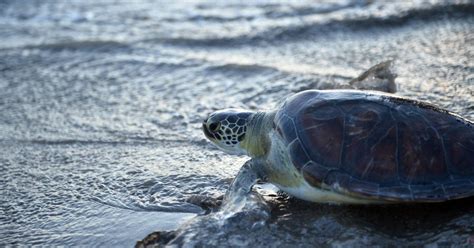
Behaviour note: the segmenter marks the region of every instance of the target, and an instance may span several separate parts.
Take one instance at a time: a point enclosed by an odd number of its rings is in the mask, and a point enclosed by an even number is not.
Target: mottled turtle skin
[[[429,104],[399,97],[389,94],[361,91],[332,90],[328,91],[309,90],[297,94],[288,99],[276,112],[273,122],[273,127],[287,147],[292,164],[303,176],[306,182],[316,188],[329,188],[340,193],[363,199],[375,199],[396,202],[435,202],[474,196],[474,126],[473,122]]]

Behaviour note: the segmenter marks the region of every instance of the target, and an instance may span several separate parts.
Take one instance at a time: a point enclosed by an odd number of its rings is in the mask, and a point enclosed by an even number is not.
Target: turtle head
[[[249,122],[254,112],[238,109],[225,109],[213,113],[204,121],[202,126],[205,136],[219,148],[230,154],[239,155],[243,155],[248,154],[247,150],[242,145],[246,138]]]

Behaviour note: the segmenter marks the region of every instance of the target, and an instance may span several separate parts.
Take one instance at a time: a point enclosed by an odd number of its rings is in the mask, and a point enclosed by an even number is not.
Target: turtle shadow
[[[441,203],[398,204],[391,205],[373,206],[350,207],[347,218],[355,223],[362,223],[374,231],[383,233],[391,236],[404,237],[409,237],[415,235],[420,235],[426,233],[437,233],[450,226],[454,225],[457,219],[469,214],[474,213],[474,197],[471,198]]]
[[[335,205],[311,203],[291,198],[276,205],[272,214],[274,222],[282,222],[283,218],[289,219],[288,216],[291,212],[291,222],[301,223],[301,221],[317,223],[323,218],[331,220],[325,224],[334,225],[339,225],[345,228],[351,228],[362,230],[366,233],[376,234],[396,238],[407,238],[431,233],[434,234],[453,228],[461,228],[457,225],[460,220],[474,215],[474,197],[469,198],[439,203],[421,203],[382,205]]]

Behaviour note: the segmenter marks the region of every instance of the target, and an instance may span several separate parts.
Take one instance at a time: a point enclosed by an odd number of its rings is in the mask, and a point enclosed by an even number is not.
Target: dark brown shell
[[[440,201],[474,196],[474,123],[429,104],[381,93],[342,90],[324,91],[311,90],[299,93],[287,100],[276,114],[274,125],[276,129],[288,146],[288,150],[294,166],[298,168],[309,183],[316,187],[328,187],[346,194],[351,194],[356,196],[394,201],[414,201],[419,202]]]

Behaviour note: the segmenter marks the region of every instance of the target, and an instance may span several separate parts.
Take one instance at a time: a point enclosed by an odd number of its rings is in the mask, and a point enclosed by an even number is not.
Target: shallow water
[[[468,2],[436,1],[395,1],[391,3],[375,1],[341,0],[316,3],[309,1],[287,2],[265,1],[254,3],[202,1],[168,3],[93,1],[4,1],[0,2],[0,166],[2,172],[0,193],[0,244],[87,245],[132,245],[152,231],[172,230],[204,210],[185,201],[192,195],[221,196],[246,158],[227,155],[217,150],[206,141],[200,129],[202,120],[213,110],[230,107],[257,109],[272,109],[286,96],[305,89],[347,88],[349,80],[376,63],[394,58],[397,75],[398,94],[428,101],[474,120],[474,5]],[[389,207],[346,207],[311,204],[279,197],[267,197],[273,207],[267,223],[249,233],[245,222],[236,222],[214,239],[206,238],[206,231],[197,235],[199,244],[218,244],[227,240],[235,245],[253,244],[300,245],[348,246],[369,244],[388,245],[468,246],[474,232],[474,207],[470,200],[441,206]]]

